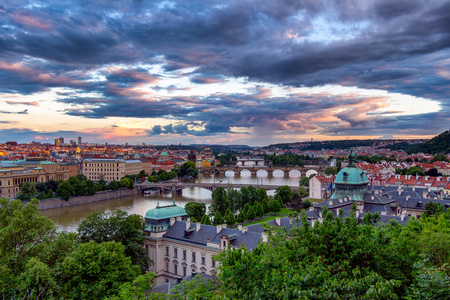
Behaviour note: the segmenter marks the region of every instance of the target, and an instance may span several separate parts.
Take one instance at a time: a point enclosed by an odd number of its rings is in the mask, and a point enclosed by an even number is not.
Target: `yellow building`
[[[139,173],[143,168],[143,163],[139,160],[110,159],[85,159],[82,164],[82,174],[86,176],[89,179],[95,181],[105,180],[106,181],[110,181],[114,180],[117,181],[121,179],[127,175],[134,175]]]
[[[0,197],[13,198],[20,192],[20,185],[24,182],[32,182],[37,183],[42,182],[46,182],[50,180],[67,180],[69,177],[69,168],[61,166],[57,163],[48,161],[34,160],[26,161],[8,162],[2,162],[0,172]]]
[[[205,168],[210,168],[211,166],[211,165],[210,161],[209,161],[205,159],[205,160],[202,161],[202,167]]]

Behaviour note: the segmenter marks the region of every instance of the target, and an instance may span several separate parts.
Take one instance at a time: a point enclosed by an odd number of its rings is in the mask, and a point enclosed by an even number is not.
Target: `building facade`
[[[62,166],[57,163],[48,161],[36,160],[11,162],[9,161],[1,163],[0,176],[0,197],[13,198],[20,192],[20,185],[25,182],[31,182],[35,183],[46,182],[50,180],[67,180],[69,177],[70,170],[67,166]]]
[[[95,181],[105,180],[106,181],[117,181],[123,178],[124,176],[138,174],[143,168],[142,162],[139,160],[110,159],[93,159],[89,158],[84,160],[82,164],[82,173],[89,179]]]
[[[203,273],[209,275],[214,275],[217,265],[213,258],[217,254],[229,247],[238,247],[243,244],[249,249],[255,248],[262,237],[262,233],[250,232],[246,228],[232,229],[226,228],[226,225],[212,226],[191,222],[185,210],[173,203],[173,205],[165,206],[158,206],[148,211],[145,218],[146,222],[145,235],[146,233],[146,242],[145,247],[149,257],[153,262],[149,270],[157,274],[157,285],[175,281],[179,278],[188,276],[194,273]]]

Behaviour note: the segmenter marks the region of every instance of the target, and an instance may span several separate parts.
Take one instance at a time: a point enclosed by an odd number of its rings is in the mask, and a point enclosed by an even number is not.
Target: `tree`
[[[237,217],[237,222],[240,223],[244,222],[246,220],[246,216],[245,214],[242,210],[240,211],[239,212],[239,213]]]
[[[201,219],[201,224],[208,225],[212,225],[210,220],[209,216],[205,214]]]
[[[312,202],[309,200],[307,199],[302,202],[302,207],[307,210],[312,206]]]
[[[285,204],[290,203],[293,193],[290,188],[289,186],[278,186],[275,192],[275,199],[277,199],[281,200],[283,204]]]
[[[252,206],[251,205],[247,212],[246,216],[248,220],[252,220],[256,218],[256,215],[254,210]]]
[[[220,225],[224,223],[224,220],[220,212],[218,211],[217,211],[214,217],[213,224],[214,225]]]
[[[211,213],[214,214],[218,211],[221,215],[225,215],[226,209],[230,207],[229,206],[228,200],[226,196],[226,192],[224,188],[222,187],[218,187],[213,191],[212,196],[212,202],[210,208]]]
[[[269,207],[270,211],[275,212],[277,212],[281,210],[281,207],[279,201],[275,200],[277,199],[272,199],[269,204]]]
[[[188,202],[185,206],[186,213],[190,216],[188,217],[194,218],[200,221],[205,214],[206,212],[206,206],[204,203]]]
[[[235,220],[233,213],[228,209],[227,209],[225,217],[225,223],[229,226],[230,226],[234,225],[236,221]]]
[[[268,198],[264,198],[261,202],[261,206],[263,210],[264,214],[270,211],[269,207]]]
[[[215,292],[218,288],[217,284],[214,280],[207,281],[197,274],[193,279],[189,280],[184,280],[179,284],[175,285],[171,291],[171,299],[176,300],[195,299],[200,300],[204,300],[215,299]],[[219,298],[222,299],[222,297]]]
[[[91,242],[82,244],[78,248],[65,258],[63,265],[64,271],[67,277],[67,281],[65,285],[65,289],[69,297],[79,299],[98,299],[112,296],[116,294],[121,286],[126,282],[134,280],[140,273],[139,268],[131,263],[131,259],[124,254],[125,247],[121,244],[113,241],[98,244],[92,241]]]
[[[33,256],[27,263],[24,272],[19,276],[18,285],[19,295],[22,297],[41,299],[52,298],[56,288],[56,283],[51,273],[52,273],[51,269],[45,264]]]
[[[264,214],[264,212],[262,208],[260,203],[256,203],[254,206],[254,210],[256,217],[262,217]]]
[[[63,182],[59,184],[57,188],[56,193],[59,197],[67,201],[73,194],[74,196],[74,189],[68,181],[63,181]]]
[[[446,210],[444,206],[441,203],[437,202],[429,201],[431,202],[426,203],[424,209],[425,207],[425,213],[423,213],[427,216],[430,216],[439,214],[445,211]]]
[[[28,202],[29,201],[36,196],[38,192],[37,193],[36,184],[33,182],[24,182],[20,185],[21,189],[18,195],[17,194],[17,198],[24,202]]]
[[[337,169],[333,167],[329,166],[331,167],[327,167],[324,173],[327,175],[336,175],[337,173]]]
[[[142,272],[146,271],[149,263],[149,259],[144,248],[145,238],[143,231],[145,227],[145,220],[141,216],[134,214],[129,215],[125,212],[117,209],[114,213],[109,213],[100,211],[96,212],[89,216],[79,224],[78,229],[79,238],[83,242],[93,241],[99,243],[110,241],[114,241],[123,244],[125,248],[125,255],[131,258],[132,263],[138,266]]]
[[[309,185],[309,178],[307,177],[302,177],[299,182],[299,185],[302,186],[308,187]]]
[[[131,282],[127,282],[122,285],[119,289],[117,296],[111,298],[111,300],[120,300],[124,299],[133,300],[146,300],[150,299],[152,300],[156,299],[167,300],[165,294],[155,293],[147,294],[153,287],[156,283],[156,274],[152,272],[148,272],[139,276]]]
[[[198,171],[196,167],[194,162],[190,161],[187,162],[180,166],[180,175],[183,176],[188,176],[195,177],[198,175]]]
[[[302,199],[299,195],[298,193],[294,193],[292,197],[291,204],[292,202],[292,207],[297,210],[299,210],[302,206]]]
[[[449,160],[446,154],[441,152],[441,153],[435,155],[430,161],[430,163],[432,163],[438,161],[442,161],[449,162]]]

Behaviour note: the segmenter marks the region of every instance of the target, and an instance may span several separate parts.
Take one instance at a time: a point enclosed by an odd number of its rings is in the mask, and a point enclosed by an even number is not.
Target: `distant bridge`
[[[197,187],[206,189],[210,191],[214,191],[217,187],[230,188],[235,188],[239,189],[243,187],[247,187],[251,185],[255,187],[256,189],[260,188],[264,188],[266,190],[274,190],[280,186],[280,185],[253,184],[244,184],[222,183],[183,183],[175,182],[153,183],[145,182],[143,183],[139,183],[135,185],[140,191],[150,190],[155,190],[161,193],[168,192],[176,193],[180,193],[185,188],[193,187]],[[299,186],[289,186],[292,191],[296,191]]]
[[[239,177],[241,175],[241,171],[246,170],[250,171],[251,176],[256,176],[258,171],[262,170],[266,171],[269,178],[273,176],[273,172],[277,170],[282,171],[286,178],[290,176],[289,174],[292,170],[296,170],[300,172],[300,177],[305,176],[309,177],[312,174],[319,174],[323,172],[322,166],[316,165],[294,166],[285,167],[283,166],[258,166],[231,166],[217,167],[199,168],[198,170],[205,175],[209,175],[216,174],[214,175],[224,176],[226,171],[232,171],[235,177]]]

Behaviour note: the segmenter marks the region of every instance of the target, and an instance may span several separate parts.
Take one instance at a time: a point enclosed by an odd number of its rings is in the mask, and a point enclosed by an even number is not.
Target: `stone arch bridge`
[[[251,185],[255,187],[256,189],[260,188],[264,188],[266,190],[275,190],[280,186],[278,185],[252,184],[244,184],[222,183],[188,183],[172,182],[152,183],[147,182],[143,183],[135,184],[141,193],[146,190],[152,190],[159,193],[164,193],[168,192],[177,193],[181,193],[184,188],[197,187],[206,189],[210,191],[214,191],[217,187],[230,188],[235,188],[239,189],[242,187],[247,187]],[[299,186],[289,186],[294,193]]]
[[[234,172],[234,176],[238,178],[241,174],[241,171],[246,170],[250,171],[252,177],[256,176],[259,170],[263,170],[267,172],[269,178],[273,177],[273,171],[279,170],[283,172],[285,178],[289,177],[289,173],[293,170],[296,170],[300,172],[300,176],[309,176],[312,174],[322,174],[323,172],[321,166],[316,165],[294,166],[258,166],[228,166],[220,167],[198,168],[199,172],[205,175],[212,175],[225,176],[225,171],[230,171]]]

